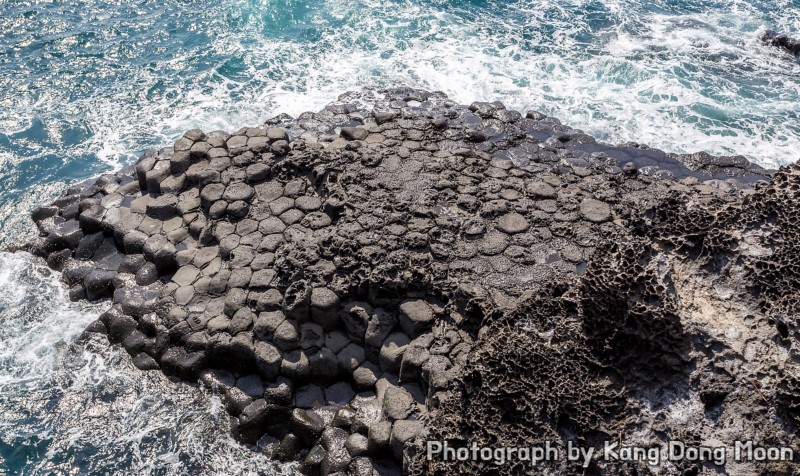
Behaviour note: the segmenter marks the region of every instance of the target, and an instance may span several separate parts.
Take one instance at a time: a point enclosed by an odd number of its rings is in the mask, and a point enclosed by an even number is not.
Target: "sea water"
[[[232,130],[260,123],[273,115],[318,110],[344,91],[367,86],[404,85],[444,91],[457,101],[500,100],[513,109],[536,109],[612,144],[634,141],[678,153],[704,150],[717,154],[740,154],[768,168],[788,164],[800,159],[800,62],[793,56],[759,43],[759,34],[768,28],[800,37],[800,0],[529,0],[525,1],[431,0],[220,0],[213,2],[182,0],[130,2],[118,0],[0,1],[0,248],[13,249],[35,233],[27,214],[36,205],[55,198],[67,185],[132,163],[142,150],[171,143],[187,128]],[[269,474],[286,468],[272,467],[260,453],[236,444],[228,435],[227,419],[217,396],[133,368],[124,352],[97,339],[78,340],[82,330],[105,306],[69,302],[56,274],[24,253],[0,253],[0,474]]]
[[[216,474],[236,476],[241,474],[268,475],[289,474],[290,466],[273,464],[264,456],[239,444],[230,436],[228,418],[219,397],[196,387],[170,381],[159,372],[139,372],[122,349],[111,347],[101,336],[79,339],[83,330],[106,306],[102,303],[92,305],[70,303],[56,273],[25,254],[0,253],[0,475],[49,475],[108,474],[153,475]]]

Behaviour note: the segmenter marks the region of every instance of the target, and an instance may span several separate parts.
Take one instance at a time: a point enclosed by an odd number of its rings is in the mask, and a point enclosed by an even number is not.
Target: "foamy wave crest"
[[[792,33],[800,28],[800,14],[792,1],[725,1],[539,0],[473,2],[382,0],[304,2],[229,0],[212,5],[176,1],[141,11],[127,5],[85,1],[67,5],[51,4],[38,16],[19,6],[0,22],[0,27],[16,33],[0,41],[10,52],[30,57],[15,74],[0,75],[0,131],[0,175],[28,160],[47,164],[33,171],[38,181],[66,177],[82,178],[129,163],[145,148],[169,143],[188,128],[227,129],[256,124],[279,112],[297,113],[321,108],[342,92],[363,86],[400,84],[442,90],[461,102],[499,99],[516,109],[539,109],[611,142],[637,141],[680,153],[703,149],[722,154],[741,153],[768,167],[796,161],[800,137],[797,104],[800,99],[800,62],[757,42],[758,32],[768,27]]]
[[[742,154],[770,168],[800,159],[800,127],[796,105],[800,97],[800,64],[786,55],[757,43],[758,31],[777,24],[797,24],[798,14],[787,1],[764,9],[734,1],[692,5],[678,9],[666,2],[656,5],[627,1],[561,1],[491,2],[457,7],[453,2],[405,2],[373,0],[358,2],[327,2],[309,10],[298,20],[309,24],[314,42],[266,38],[253,44],[265,31],[280,27],[276,14],[287,2],[271,2],[241,31],[222,36],[214,44],[217,49],[244,51],[250,77],[261,79],[264,89],[258,100],[273,110],[295,113],[320,108],[343,90],[361,86],[403,84],[444,91],[461,102],[499,99],[515,109],[538,109],[601,138],[616,143],[636,141],[679,153],[705,150],[719,154]]]
[[[0,322],[4,323],[0,328],[0,385],[27,385],[54,371],[58,362],[58,349],[66,345],[88,325],[98,315],[89,307],[83,308],[69,303],[64,287],[58,283],[54,273],[41,264],[32,264],[32,258],[22,254],[0,253]]]

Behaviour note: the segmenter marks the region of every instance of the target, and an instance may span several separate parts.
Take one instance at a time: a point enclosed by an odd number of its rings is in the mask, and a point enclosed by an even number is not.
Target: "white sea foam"
[[[452,2],[416,2],[392,0],[322,1],[300,8],[293,2],[228,0],[206,10],[187,14],[210,39],[196,51],[184,48],[144,66],[123,59],[146,53],[135,48],[157,48],[158,41],[131,49],[124,43],[107,53],[110,60],[119,59],[121,71],[101,67],[99,76],[121,75],[123,84],[102,80],[95,93],[70,97],[71,77],[55,78],[42,90],[2,84],[13,92],[0,99],[0,132],[10,134],[28,129],[37,118],[45,123],[52,149],[41,151],[65,155],[69,161],[92,154],[111,169],[130,162],[144,146],[168,143],[188,128],[229,129],[256,124],[277,113],[317,110],[343,92],[363,86],[403,84],[444,91],[461,102],[499,99],[515,109],[538,109],[611,142],[637,141],[679,153],[703,150],[721,154],[743,154],[768,167],[797,161],[800,136],[796,105],[800,99],[800,63],[782,53],[759,44],[756,36],[768,25],[791,32],[800,29],[800,16],[790,0],[775,1],[769,9],[753,7],[751,2],[730,0],[682,14],[648,13],[675,10],[663,1],[647,8],[637,0],[574,1],[536,0],[457,5]],[[56,122],[66,121],[68,128],[85,128],[89,137],[64,149]],[[163,34],[157,21],[144,16],[141,27]],[[64,51],[81,39],[68,36],[61,39]],[[291,28],[302,29],[312,42],[298,33],[290,34]],[[115,40],[108,31],[100,31],[101,39]]]
[[[24,466],[23,474],[163,474],[168,475],[199,474],[260,475],[290,474],[291,465],[275,465],[264,456],[235,442],[229,433],[228,417],[218,398],[196,387],[168,381],[160,372],[142,372],[132,366],[130,359],[121,349],[110,347],[101,335],[76,345],[74,340],[108,303],[95,305],[70,303],[56,273],[48,270],[41,262],[26,254],[0,253],[0,367],[0,443],[15,448],[15,454],[37,453]],[[12,456],[11,468],[21,468]]]
[[[0,253],[0,320],[3,324],[0,334],[0,386],[21,382],[32,382],[53,371],[57,364],[58,348],[66,344],[86,327],[97,315],[88,307],[84,309],[69,303],[64,288],[54,277],[54,273],[41,265],[32,265],[28,255]]]
[[[447,12],[439,3],[420,5],[375,0],[361,4],[329,2],[323,7],[334,18],[348,18],[347,28],[320,28],[321,42],[312,44],[266,39],[253,43],[254,31],[229,32],[214,43],[216,49],[245,51],[250,77],[265,78],[257,101],[271,112],[286,111],[294,114],[320,108],[343,90],[369,85],[405,84],[444,91],[461,102],[499,99],[516,109],[539,109],[611,142],[642,142],[674,152],[708,151],[719,154],[743,154],[767,167],[785,164],[800,159],[800,132],[795,105],[800,98],[800,64],[783,53],[759,44],[757,38],[764,21],[758,10],[737,6],[740,1],[709,12],[680,15],[642,13],[639,3],[620,1],[604,2],[611,18],[609,25],[594,32],[597,44],[584,44],[580,36],[588,34],[587,19],[575,14],[581,7],[569,8],[553,0],[516,4],[516,23],[507,24],[510,15],[482,16],[469,22]],[[405,25],[415,21],[426,34],[408,35],[404,29],[387,27],[387,23]],[[541,32],[548,27],[556,30],[550,35]]]
[[[0,201],[0,249],[7,249],[19,247],[37,237],[37,230],[30,216],[32,210],[41,205],[56,198],[67,187],[64,182],[39,183],[19,192],[15,200]]]
[[[674,152],[705,151],[743,154],[766,166],[797,161],[800,148],[800,62],[757,41],[758,33],[769,27],[786,32],[800,32],[800,11],[793,0],[777,0],[759,9],[751,1],[729,0],[677,14],[651,13],[673,11],[668,0],[650,1],[650,10],[631,0],[486,2],[474,7],[456,2],[380,0],[310,2],[298,11],[296,2],[229,0],[186,14],[195,31],[211,35],[198,52],[188,48],[158,56],[159,41],[137,44],[117,40],[111,29],[98,31],[96,41],[112,45],[103,61],[88,57],[58,64],[79,67],[82,60],[92,64],[83,73],[97,75],[97,85],[73,95],[77,78],[66,67],[32,80],[23,74],[0,76],[0,131],[14,147],[0,151],[0,177],[12,177],[23,163],[54,154],[66,163],[89,164],[96,157],[108,171],[130,162],[143,147],[168,143],[188,128],[231,129],[260,123],[276,113],[318,110],[342,92],[363,86],[403,84],[444,91],[460,102],[499,99],[517,110],[539,109],[611,142],[639,141]],[[33,462],[29,474],[69,464],[67,454],[81,462],[83,471],[174,474],[263,474],[289,470],[286,465],[273,469],[264,457],[241,446],[226,433],[227,417],[218,399],[186,385],[171,383],[160,374],[138,372],[124,353],[95,340],[86,347],[71,344],[104,307],[69,303],[58,277],[28,255],[0,254],[0,436],[6,444],[27,445],[32,437],[48,442],[44,457]],[[0,191],[0,243],[20,244],[33,232],[26,214],[45,197],[52,198],[64,187],[64,177],[53,176],[44,184],[17,191],[13,200]],[[45,20],[39,30],[51,34],[56,54],[88,42],[72,32],[68,21]],[[138,22],[149,38],[164,38],[172,15],[152,14],[120,21]],[[188,4],[166,4],[165,9],[191,9]],[[24,40],[14,47],[19,51],[34,40]],[[16,29],[0,20],[5,32]],[[290,29],[304,28],[304,36]]]

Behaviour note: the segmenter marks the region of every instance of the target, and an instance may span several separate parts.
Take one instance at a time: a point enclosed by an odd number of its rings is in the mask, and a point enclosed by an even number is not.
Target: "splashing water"
[[[239,445],[229,434],[228,417],[219,399],[196,387],[171,382],[158,372],[143,373],[131,365],[129,357],[120,348],[111,348],[101,336],[90,337],[87,342],[75,343],[76,339],[105,306],[69,303],[57,275],[29,255],[0,253],[0,358],[0,474],[155,474],[164,475],[193,474],[266,475],[289,474],[290,466],[277,466],[261,454]]]
[[[709,151],[720,154],[742,154],[768,168],[796,161],[800,147],[800,61],[758,42],[758,32],[768,28],[791,34],[800,30],[799,0],[727,0],[704,1],[579,0],[457,1],[361,0],[355,2],[279,0],[171,1],[135,6],[116,0],[84,0],[69,3],[4,0],[0,44],[0,178],[6,186],[0,193],[0,244],[18,244],[27,236],[25,212],[37,201],[54,197],[67,184],[131,162],[145,148],[167,144],[188,128],[230,129],[257,124],[278,113],[317,110],[344,91],[370,85],[408,85],[444,91],[458,101],[501,100],[514,109],[538,109],[609,142],[637,141],[673,152]]]

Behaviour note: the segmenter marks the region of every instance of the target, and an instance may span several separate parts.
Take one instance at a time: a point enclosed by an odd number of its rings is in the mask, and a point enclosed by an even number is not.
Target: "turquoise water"
[[[537,109],[610,142],[636,141],[674,152],[708,151],[721,154],[740,154],[771,168],[800,159],[800,61],[758,43],[758,34],[767,28],[800,36],[800,0],[758,1],[754,0],[438,1],[363,0],[347,1],[246,0],[137,2],[105,1],[0,1],[0,247],[21,244],[33,232],[27,214],[37,204],[54,197],[69,184],[130,163],[143,149],[169,143],[188,128],[231,129],[257,124],[278,113],[318,110],[344,91],[370,85],[407,85],[443,91],[458,101],[499,100],[516,109]],[[267,466],[260,456],[231,442],[215,400],[195,389],[132,370],[123,354],[94,342],[92,350],[71,344],[84,325],[96,317],[98,308],[68,303],[55,277],[26,255],[4,253],[0,255],[0,465],[0,474],[149,474],[254,473]]]
[[[539,109],[610,142],[636,141],[675,152],[708,151],[721,154],[742,154],[768,167],[796,161],[800,147],[800,62],[782,52],[760,45],[756,37],[766,28],[800,35],[800,0],[700,0],[666,1],[618,0],[436,1],[370,0],[347,1],[247,0],[138,2],[134,7],[123,1],[2,1],[0,20],[0,179],[0,227],[0,244],[17,241],[27,219],[17,212],[43,197],[53,196],[66,183],[130,163],[142,149],[167,143],[190,127],[232,129],[260,122],[280,112],[295,114],[320,108],[344,91],[366,85],[403,84],[444,91],[459,101],[498,99],[517,109]]]

